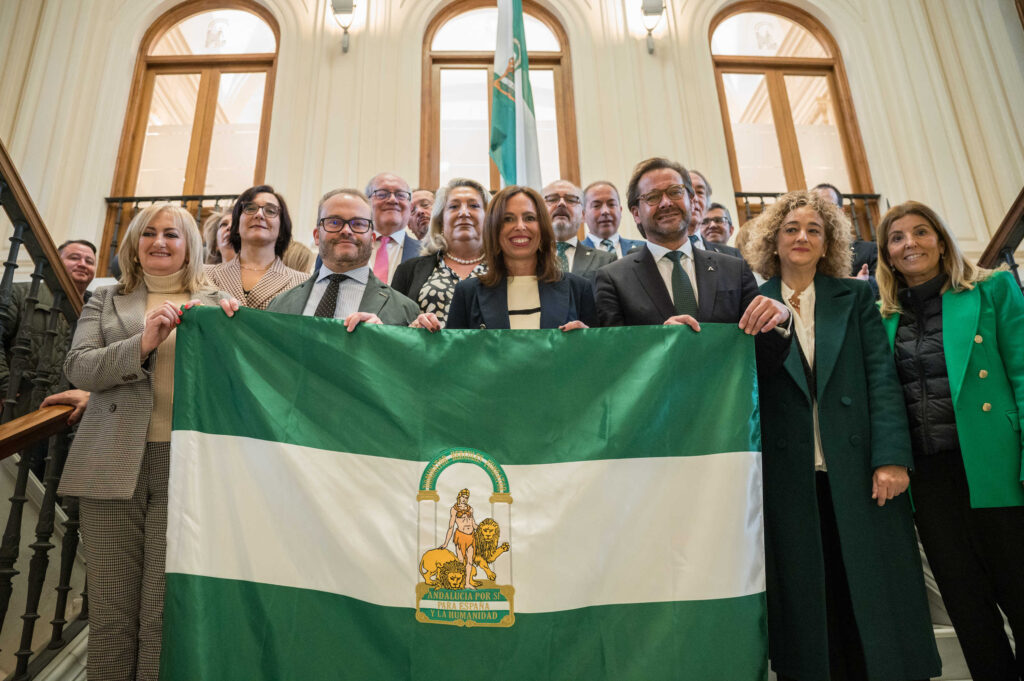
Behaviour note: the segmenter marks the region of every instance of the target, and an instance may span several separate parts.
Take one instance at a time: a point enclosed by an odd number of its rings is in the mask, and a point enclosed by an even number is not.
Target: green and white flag
[[[241,310],[231,320],[215,309],[193,309],[178,329],[170,484],[162,681],[242,679],[246,681],[506,679],[525,680],[696,680],[761,681],[767,674],[759,432],[753,342],[733,325],[704,324],[699,335],[684,327],[638,327],[575,331],[441,331],[363,325],[347,334],[341,321]]]
[[[542,186],[533,98],[529,75],[529,66],[521,0],[498,0],[497,38],[492,79],[492,93],[490,155],[499,169],[503,185],[520,184],[539,190]]]

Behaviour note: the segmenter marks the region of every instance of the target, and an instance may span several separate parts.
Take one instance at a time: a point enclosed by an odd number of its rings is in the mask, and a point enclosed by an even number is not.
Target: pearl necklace
[[[449,253],[445,253],[444,257],[462,265],[473,265],[479,263],[484,259],[484,255],[482,254],[478,257],[474,259],[462,259],[455,256]]]

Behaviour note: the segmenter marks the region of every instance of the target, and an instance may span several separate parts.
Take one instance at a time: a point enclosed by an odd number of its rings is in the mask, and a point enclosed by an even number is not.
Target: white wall
[[[979,254],[1024,182],[1024,34],[1012,0],[792,0],[824,23],[840,44],[875,188],[894,204],[912,197],[932,205],[949,220],[968,252]],[[340,53],[340,31],[327,13],[328,0],[261,0],[280,23],[281,41],[266,178],[288,197],[299,236],[313,226],[317,198],[326,188],[363,185],[378,170],[393,169],[417,185],[419,164],[421,55],[424,29],[447,0],[363,0],[353,26],[350,52]],[[152,20],[177,3],[121,0],[4,0],[0,5],[0,132],[56,241],[72,236],[100,239],[105,196],[109,195],[139,41]],[[731,198],[732,186],[708,42],[709,23],[730,0],[668,0],[666,17],[655,31],[656,53],[647,55],[637,0],[540,0],[562,21],[570,40],[582,181],[608,177],[623,186],[635,161],[654,154],[668,155],[707,173],[719,200]],[[627,217],[624,231],[635,229]]]

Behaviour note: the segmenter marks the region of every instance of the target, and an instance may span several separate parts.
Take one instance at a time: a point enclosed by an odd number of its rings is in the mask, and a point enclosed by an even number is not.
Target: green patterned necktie
[[[569,272],[570,270],[566,252],[570,244],[567,242],[557,242],[556,245],[558,258],[560,262],[563,272]]]
[[[615,247],[613,242],[609,239],[605,239],[600,242],[600,244],[606,251],[615,255],[616,253]]]
[[[694,291],[689,277],[684,270],[681,264],[681,259],[684,254],[679,251],[670,251],[665,256],[673,261],[673,267],[671,280],[674,305],[677,314],[697,317],[697,303]]]

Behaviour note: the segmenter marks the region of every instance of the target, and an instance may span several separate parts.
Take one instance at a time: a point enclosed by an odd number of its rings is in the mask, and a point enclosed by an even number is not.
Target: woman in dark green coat
[[[829,680],[906,681],[939,675],[941,666],[931,626],[907,489],[912,458],[901,390],[872,293],[867,283],[848,278],[850,226],[836,207],[807,192],[793,192],[781,198],[760,216],[743,253],[754,269],[767,278],[761,293],[785,303],[792,310],[795,340],[780,368],[763,362],[759,376],[762,432],[767,595],[770,657],[779,680],[820,681]]]

